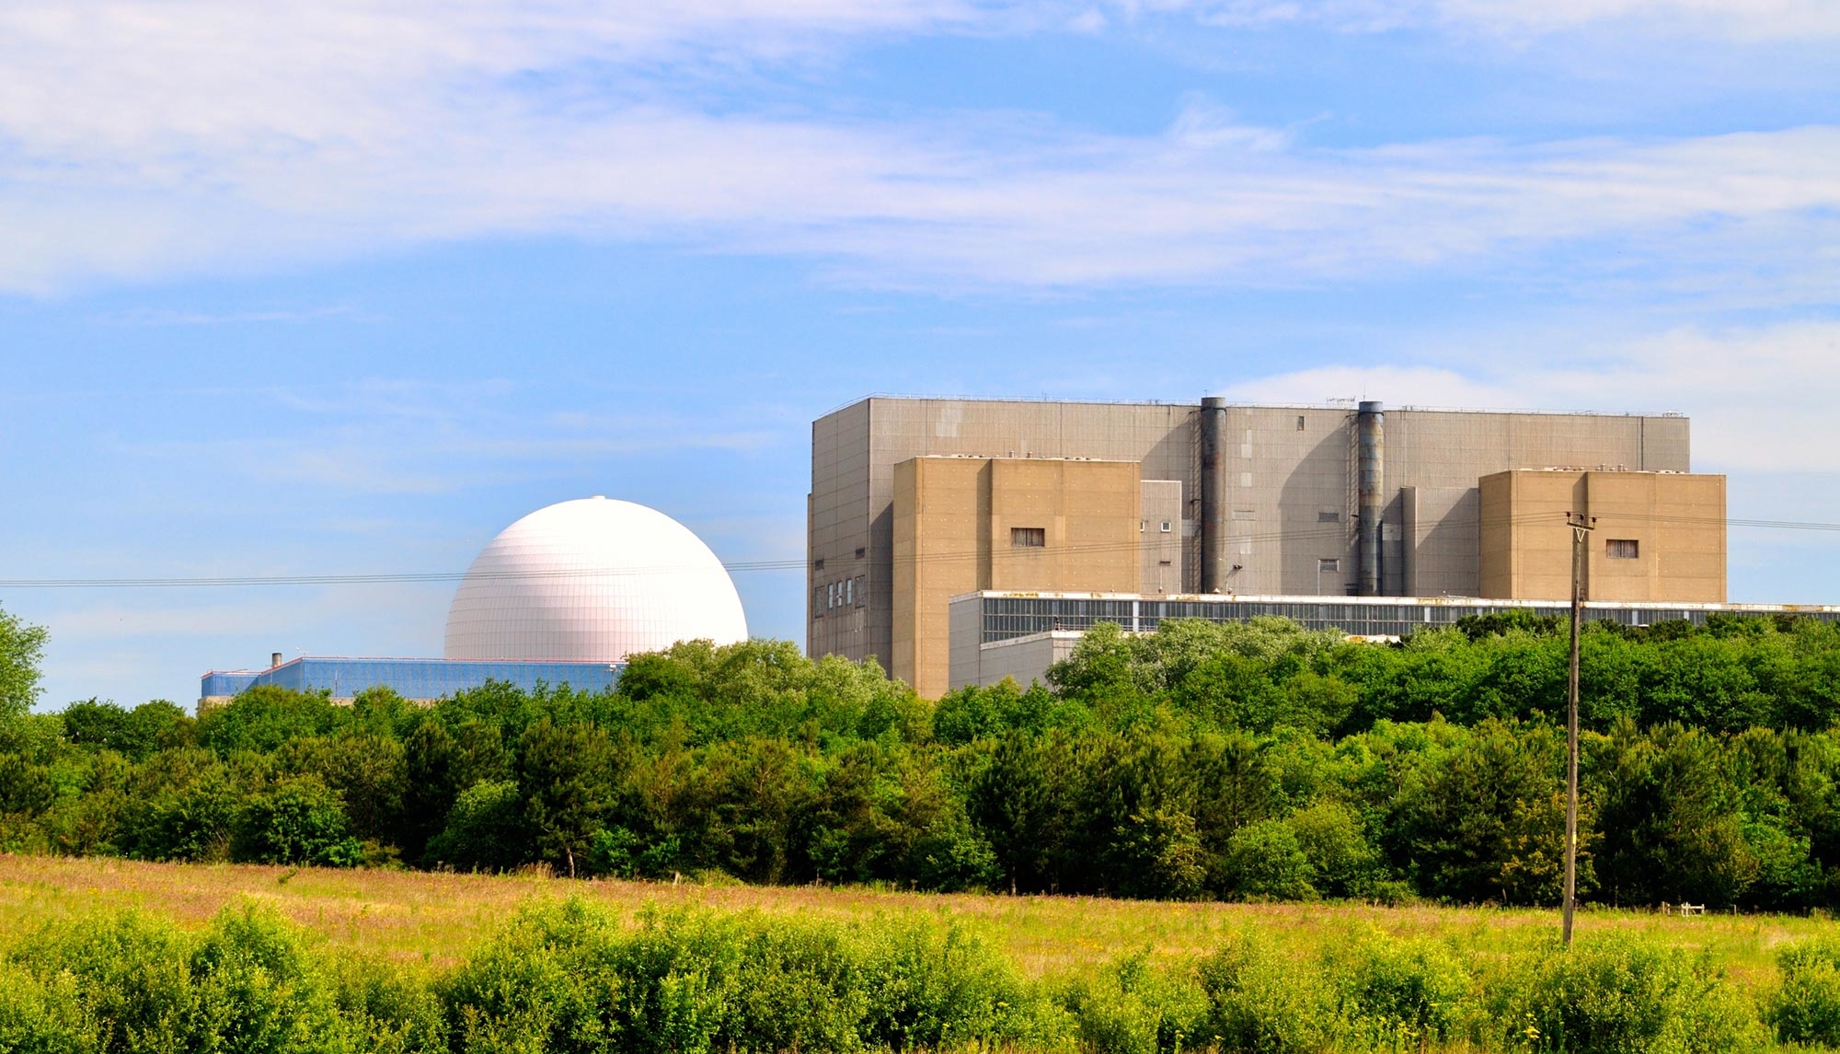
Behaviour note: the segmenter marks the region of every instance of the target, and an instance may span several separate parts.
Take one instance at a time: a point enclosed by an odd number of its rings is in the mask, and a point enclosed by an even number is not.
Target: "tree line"
[[[376,688],[341,706],[320,695],[259,686],[194,718],[170,703],[75,702],[59,713],[0,712],[0,851],[496,871],[543,863],[563,874],[653,878],[719,874],[754,883],[879,883],[913,889],[1080,893],[1146,898],[1431,898],[1455,902],[1552,903],[1559,893],[1563,823],[1565,640],[1556,621],[1511,613],[1386,644],[1354,642],[1272,618],[1230,625],[1172,621],[1141,637],[1101,625],[1040,685],[960,689],[931,704],[869,663],[804,658],[790,642],[687,643],[633,660],[613,692],[490,685],[423,707]],[[1626,905],[1679,901],[1782,911],[1830,907],[1840,898],[1840,731],[1835,731],[1840,631],[1809,619],[1714,618],[1707,626],[1593,627],[1585,634],[1581,892],[1590,901]]]

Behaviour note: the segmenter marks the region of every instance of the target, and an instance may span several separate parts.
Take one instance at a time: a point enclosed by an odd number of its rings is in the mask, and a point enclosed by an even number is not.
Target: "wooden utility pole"
[[[1580,640],[1584,596],[1584,571],[1587,552],[1586,539],[1594,528],[1595,518],[1575,513],[1566,513],[1567,523],[1573,534],[1573,553],[1568,686],[1566,827],[1563,887],[1563,946],[1569,950],[1572,943],[1576,893],[1579,746]]]

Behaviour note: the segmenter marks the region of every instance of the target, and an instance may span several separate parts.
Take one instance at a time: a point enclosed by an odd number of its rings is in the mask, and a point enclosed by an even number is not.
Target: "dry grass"
[[[1003,944],[1021,968],[1035,975],[1084,973],[1115,955],[1149,946],[1157,956],[1178,956],[1210,949],[1229,931],[1258,928],[1303,952],[1363,925],[1394,933],[1446,937],[1475,950],[1505,950],[1557,929],[1557,912],[1416,906],[1395,908],[1348,904],[1285,904],[1151,903],[1084,898],[913,894],[878,890],[574,881],[541,875],[493,876],[252,866],[155,864],[129,861],[0,855],[0,940],[51,919],[136,907],[199,926],[226,905],[245,900],[268,904],[333,944],[405,961],[441,965],[458,961],[526,903],[581,895],[630,914],[648,905],[689,905],[842,919],[922,912],[965,918]],[[1713,916],[1685,919],[1627,911],[1591,911],[1579,916],[1580,935],[1615,929],[1713,953],[1740,984],[1758,985],[1772,972],[1771,953],[1781,942],[1835,930],[1832,922],[1783,916]]]

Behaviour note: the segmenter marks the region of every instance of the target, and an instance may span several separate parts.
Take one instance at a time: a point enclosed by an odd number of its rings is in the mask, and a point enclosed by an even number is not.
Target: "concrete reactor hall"
[[[808,653],[877,660],[928,698],[965,684],[1038,678],[1095,621],[1112,621],[1143,632],[1165,617],[1237,619],[1272,613],[1359,635],[1396,636],[1502,607],[1562,609],[1571,594],[1572,537],[1564,513],[1582,513],[1597,520],[1583,576],[1591,616],[1640,624],[1727,610],[1796,611],[1832,618],[1831,610],[1726,605],[1726,478],[1691,471],[1689,419],[1679,414],[1505,412],[1386,407],[1378,401],[1326,406],[1243,405],[1212,397],[1195,404],[1026,401],[876,396],[838,409],[814,421],[808,517]]]

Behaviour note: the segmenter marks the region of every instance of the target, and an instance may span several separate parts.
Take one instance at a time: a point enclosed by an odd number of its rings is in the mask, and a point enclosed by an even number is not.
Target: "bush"
[[[369,1054],[450,1054],[444,1010],[434,990],[418,976],[388,964],[371,960],[340,957],[330,965],[336,1004],[351,1049]]]
[[[1085,1047],[1100,1054],[1168,1054],[1205,1045],[1209,1010],[1208,998],[1192,972],[1157,973],[1149,968],[1147,949],[1109,964],[1094,981],[1069,985],[1062,997],[1063,1006],[1076,1022],[1079,1037]]]
[[[610,980],[607,960],[617,937],[613,916],[575,900],[559,907],[524,911],[496,938],[451,975],[439,986],[456,1054],[501,1051],[541,1051],[548,1054],[615,1051],[616,1015],[622,993]]]
[[[1593,1054],[1709,1054],[1756,1049],[1764,1040],[1754,1009],[1723,983],[1722,973],[1705,958],[1631,938],[1609,937],[1579,943],[1568,953],[1554,944],[1512,959],[1502,981],[1495,1008],[1495,1022],[1508,1027],[1503,1039],[1538,1049]]]
[[[1043,1019],[1035,999],[1013,966],[988,942],[956,922],[941,927],[918,921],[878,920],[861,931],[865,975],[869,980],[869,1001],[862,1034],[866,1044],[895,1050],[936,1049],[961,1042],[1012,1043],[1042,1039],[1057,1032],[1055,1023]]]
[[[460,794],[451,809],[445,829],[428,843],[426,855],[432,861],[464,869],[502,870],[514,867],[525,858],[526,833],[521,796],[516,783],[508,780],[480,780]]]
[[[25,940],[15,955],[67,1021],[70,1002],[79,1009],[88,1036],[66,1049],[113,1051],[234,1051],[240,1054],[301,1054],[339,1049],[342,1030],[331,993],[296,932],[268,914],[226,909],[199,937],[187,937],[166,922],[131,913],[109,918],[51,925]]]
[[[1445,1041],[1460,1027],[1472,986],[1468,971],[1447,947],[1434,941],[1396,937],[1375,930],[1332,948],[1326,964],[1341,1016],[1355,1033],[1376,1044],[1385,1041],[1414,1047],[1420,1040]]]
[[[1312,883],[1318,892],[1332,896],[1371,896],[1382,886],[1384,871],[1378,853],[1363,833],[1359,818],[1345,805],[1335,802],[1322,802],[1294,813],[1286,821],[1306,859]]]
[[[1224,1050],[1283,1054],[1294,1051],[1317,1051],[1331,1045],[1336,1031],[1335,1015],[1323,980],[1309,964],[1284,956],[1265,940],[1238,934],[1199,964],[1198,972],[1209,1006],[1201,1036]]]
[[[1779,984],[1764,1000],[1763,1018],[1784,1042],[1840,1047],[1840,941],[1801,942],[1783,949],[1777,956],[1781,976]]]
[[[1233,893],[1246,898],[1296,900],[1313,898],[1317,893],[1311,883],[1314,871],[1294,831],[1282,820],[1268,819],[1247,825],[1235,831],[1227,843],[1225,863]]]
[[[456,1051],[506,1050],[704,1054],[730,1050],[794,1050],[815,1054],[875,1049],[935,1049],[948,1044],[1030,1041],[1052,1033],[1054,1027],[1008,964],[982,941],[960,930],[926,923],[839,925],[690,910],[643,914],[636,929],[621,930],[608,912],[573,901],[523,913],[499,938],[452,975],[442,988]]]
[[[64,973],[43,982],[22,968],[0,962],[0,1054],[91,1054],[99,1048],[78,1003],[76,978]]]
[[[360,865],[365,858],[359,842],[349,834],[349,823],[340,797],[315,774],[281,780],[266,791],[249,799],[238,816],[232,842],[232,852],[234,859],[264,863],[299,864],[340,867]]]

